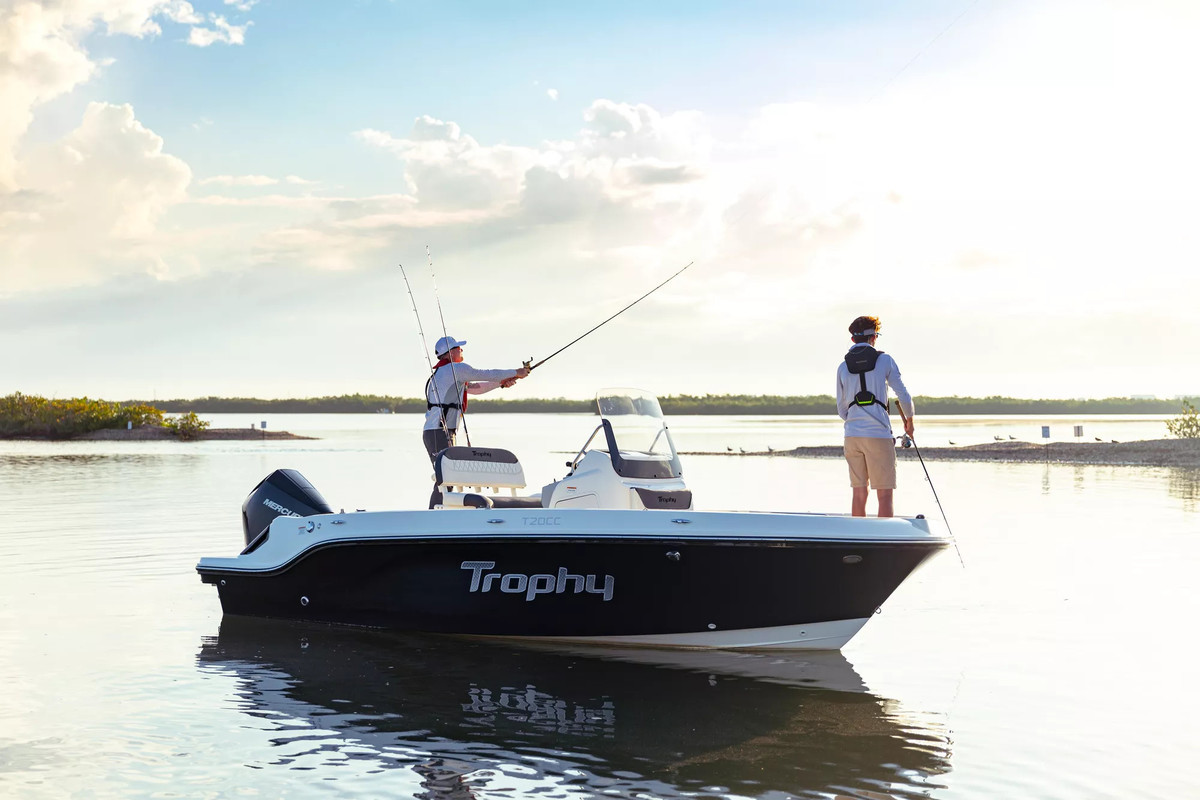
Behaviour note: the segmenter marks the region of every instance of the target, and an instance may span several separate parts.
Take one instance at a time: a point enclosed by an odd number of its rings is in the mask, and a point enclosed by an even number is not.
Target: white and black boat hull
[[[197,568],[203,580],[217,586],[224,613],[425,632],[652,645],[810,649],[839,649],[913,571],[948,542],[930,533],[924,519],[868,520],[831,515],[632,511],[493,510],[382,512],[276,519],[265,538],[234,559],[203,559]]]

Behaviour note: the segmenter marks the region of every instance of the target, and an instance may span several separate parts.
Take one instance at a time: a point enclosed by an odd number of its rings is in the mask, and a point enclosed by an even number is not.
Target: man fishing
[[[459,421],[466,409],[468,395],[485,393],[499,387],[507,388],[529,374],[529,369],[523,366],[515,370],[497,369],[477,369],[463,361],[462,349],[466,341],[459,341],[449,336],[444,336],[435,343],[434,351],[438,359],[425,386],[427,409],[423,433],[423,441],[432,463],[438,453],[454,444]],[[431,508],[442,500],[435,484],[430,503]]]
[[[852,516],[865,516],[870,488],[876,490],[879,517],[893,517],[893,496],[896,483],[896,465],[895,442],[887,407],[888,386],[896,393],[907,436],[913,436],[913,404],[911,396],[902,381],[899,368],[892,357],[874,348],[880,333],[880,320],[872,316],[859,316],[849,325],[852,346],[837,369],[837,410],[844,423],[844,455],[848,463],[852,493]]]

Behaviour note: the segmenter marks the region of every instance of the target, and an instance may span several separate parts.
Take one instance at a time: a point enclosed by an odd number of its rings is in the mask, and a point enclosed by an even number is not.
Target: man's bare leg
[[[869,489],[866,487],[852,487],[852,516],[856,516],[861,517],[866,515],[866,507],[869,494]]]
[[[894,490],[890,489],[880,489],[876,490],[879,509],[878,510],[878,517],[893,517],[893,498]]]

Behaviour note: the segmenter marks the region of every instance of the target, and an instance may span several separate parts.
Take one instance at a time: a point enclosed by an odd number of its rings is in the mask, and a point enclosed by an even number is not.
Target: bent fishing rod
[[[597,330],[652,294],[664,286],[695,263],[693,260],[665,280],[611,316],[570,342],[539,361],[532,363],[532,357],[526,361],[522,362],[524,367],[530,371],[545,363],[552,358]]]
[[[914,437],[908,434],[906,429],[905,438],[913,446],[931,489],[933,496],[945,523],[961,565],[965,568],[965,563],[962,558],[954,535],[929,473]],[[908,419],[904,412],[899,399],[896,398],[896,407],[907,430]]]

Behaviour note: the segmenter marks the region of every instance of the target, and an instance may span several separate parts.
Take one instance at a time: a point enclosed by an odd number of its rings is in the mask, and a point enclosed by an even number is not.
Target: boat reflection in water
[[[271,722],[273,745],[289,741],[273,734],[285,730],[304,731],[342,759],[369,759],[372,768],[397,767],[419,776],[419,797],[518,797],[533,791],[577,795],[690,795],[903,797],[926,796],[949,767],[949,741],[937,722],[916,722],[893,702],[870,693],[850,663],[838,652],[751,653],[747,652],[539,646],[373,631],[225,616],[218,636],[204,638],[198,658],[201,671],[236,677],[238,704],[246,714]],[[313,777],[335,779],[337,772],[318,773]]]

